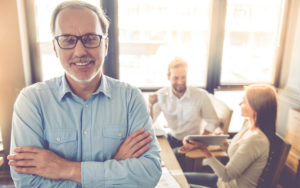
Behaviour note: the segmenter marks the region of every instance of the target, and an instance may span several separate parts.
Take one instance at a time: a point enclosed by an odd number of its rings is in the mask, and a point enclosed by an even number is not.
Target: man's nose
[[[178,84],[184,84],[185,82],[185,80],[183,79],[179,79],[178,82]]]
[[[86,55],[87,51],[87,49],[86,49],[81,41],[82,40],[78,40],[78,41],[74,49],[74,55],[80,57],[84,55]]]

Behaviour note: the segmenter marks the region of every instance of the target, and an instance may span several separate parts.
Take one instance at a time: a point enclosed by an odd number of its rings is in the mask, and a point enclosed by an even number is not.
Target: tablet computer
[[[228,135],[188,135],[187,138],[189,140],[193,140],[201,142],[207,145],[222,145],[224,143],[225,139],[226,139],[230,136]]]

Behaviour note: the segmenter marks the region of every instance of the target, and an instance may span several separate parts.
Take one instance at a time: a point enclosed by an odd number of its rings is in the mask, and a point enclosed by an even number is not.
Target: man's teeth
[[[91,62],[77,62],[79,63],[74,63],[79,66],[83,66],[89,64]]]

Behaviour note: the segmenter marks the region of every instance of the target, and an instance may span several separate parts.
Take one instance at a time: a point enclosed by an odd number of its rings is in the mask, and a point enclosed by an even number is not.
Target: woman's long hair
[[[277,95],[275,90],[272,86],[268,85],[264,85],[260,84],[261,85],[251,85],[246,87],[246,97],[251,107],[255,112],[255,118],[254,116],[255,124],[268,138],[270,142],[275,134],[276,130],[276,126],[277,110],[278,102]]]

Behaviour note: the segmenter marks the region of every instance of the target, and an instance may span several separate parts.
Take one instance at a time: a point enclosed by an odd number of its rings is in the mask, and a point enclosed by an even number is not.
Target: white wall
[[[287,120],[289,109],[294,108],[300,108],[300,1],[296,0],[291,1],[291,8],[289,14],[289,19],[287,35],[283,60],[282,64],[279,93],[279,104],[278,121],[278,125],[277,129],[279,133],[283,136],[285,135]]]

